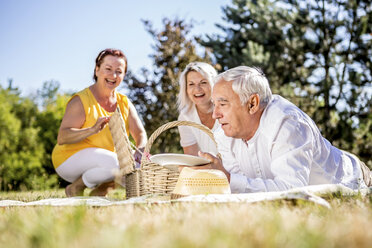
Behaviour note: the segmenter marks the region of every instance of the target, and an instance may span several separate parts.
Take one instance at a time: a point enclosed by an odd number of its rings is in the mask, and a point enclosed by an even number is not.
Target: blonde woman
[[[219,126],[218,122],[212,118],[213,106],[211,99],[211,94],[214,83],[214,79],[217,75],[216,70],[209,64],[202,62],[193,62],[188,64],[181,74],[179,82],[180,84],[180,91],[178,97],[178,105],[179,115],[178,120],[183,120],[192,121],[206,126],[214,132]],[[199,151],[207,152],[217,154],[216,146],[209,136],[205,132],[193,127],[181,126],[179,127],[180,139],[181,137],[180,143],[183,148],[185,154],[188,154],[197,156]]]

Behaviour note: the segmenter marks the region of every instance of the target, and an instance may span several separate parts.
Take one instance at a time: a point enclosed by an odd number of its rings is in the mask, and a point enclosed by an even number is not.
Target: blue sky
[[[151,69],[152,61],[148,56],[153,52],[151,46],[153,42],[152,38],[145,30],[141,19],[146,19],[152,21],[156,29],[162,28],[161,22],[164,17],[173,18],[178,17],[188,20],[193,19],[199,23],[193,29],[192,34],[212,34],[220,31],[215,27],[215,23],[223,23],[221,7],[230,4],[231,0],[186,0],[182,1],[170,0],[67,0],[60,1],[45,0],[0,0],[0,84],[5,88],[8,84],[8,79],[13,79],[13,84],[21,89],[23,96],[36,92],[45,81],[55,80],[60,82],[62,91],[75,91],[83,89],[91,84],[95,58],[100,50],[109,47],[122,49],[127,54],[129,69],[136,73],[142,66]]]

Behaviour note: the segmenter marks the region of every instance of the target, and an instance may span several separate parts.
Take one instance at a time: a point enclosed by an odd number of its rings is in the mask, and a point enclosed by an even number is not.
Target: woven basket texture
[[[122,172],[124,172],[125,176],[126,195],[127,199],[140,196],[154,194],[170,195],[174,189],[179,177],[179,171],[171,170],[151,161],[146,156],[142,156],[140,169],[136,169],[134,166],[134,160],[127,162],[128,153],[125,153],[127,149],[123,149],[120,147],[121,143],[113,141],[119,158],[119,152],[124,154],[120,155],[119,164]],[[150,137],[144,150],[144,154],[150,154],[151,147],[156,138],[163,132],[171,128],[182,126],[189,126],[197,128],[205,132],[213,141],[217,147],[212,131],[207,127],[201,124],[189,121],[173,121],[160,126]],[[115,138],[113,134],[113,140],[120,139],[120,136]],[[110,129],[112,134],[116,131]],[[118,127],[114,128],[118,130]]]
[[[121,178],[125,175],[131,173],[135,170],[135,166],[133,154],[127,134],[124,121],[119,108],[117,108],[113,115],[112,115],[108,124],[113,140],[114,145],[117,155],[120,169],[119,173],[117,173],[115,181],[121,183]]]

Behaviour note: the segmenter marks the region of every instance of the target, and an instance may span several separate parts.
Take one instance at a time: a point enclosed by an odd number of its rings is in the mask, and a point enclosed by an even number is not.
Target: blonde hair
[[[187,81],[186,79],[187,75],[190,71],[194,71],[199,73],[207,80],[210,85],[212,90],[214,84],[214,80],[217,75],[217,73],[215,69],[209,64],[204,62],[192,62],[187,65],[181,74],[179,80],[180,90],[177,101],[178,107],[179,112],[180,112],[184,109],[187,111],[189,111],[193,105],[192,101],[189,98],[187,94]]]

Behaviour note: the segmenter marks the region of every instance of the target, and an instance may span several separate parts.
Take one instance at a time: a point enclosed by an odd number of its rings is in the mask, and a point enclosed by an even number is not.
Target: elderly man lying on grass
[[[365,188],[372,185],[372,175],[368,167],[354,155],[336,148],[322,136],[318,128],[311,118],[289,101],[278,95],[272,95],[267,79],[260,69],[243,66],[239,66],[223,73],[218,76],[212,94],[212,98],[214,105],[213,118],[218,119],[222,128],[215,132],[215,138],[218,144],[218,149],[222,157],[222,161],[208,153],[199,152],[199,155],[210,160],[211,164],[197,168],[200,169],[218,169],[224,172],[229,180],[232,192],[258,192],[286,190],[291,188],[319,184],[340,184],[353,189]]]

